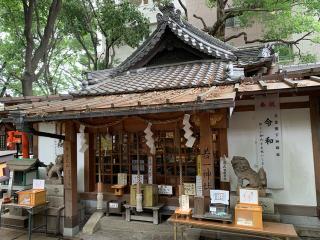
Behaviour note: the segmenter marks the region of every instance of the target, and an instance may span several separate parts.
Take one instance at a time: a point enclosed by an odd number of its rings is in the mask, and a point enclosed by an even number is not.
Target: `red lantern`
[[[15,148],[15,144],[22,144],[22,152],[23,158],[29,158],[29,146],[28,137],[27,133],[18,131],[8,131],[7,134],[8,135],[7,140],[7,146],[9,150],[14,150]]]

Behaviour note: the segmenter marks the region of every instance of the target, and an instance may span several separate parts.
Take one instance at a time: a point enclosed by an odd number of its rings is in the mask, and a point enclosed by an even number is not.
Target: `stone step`
[[[82,230],[82,232],[88,234],[92,234],[97,231],[100,227],[100,226],[99,222],[102,217],[104,214],[104,212],[98,211],[94,213],[93,213],[89,219],[85,224]]]

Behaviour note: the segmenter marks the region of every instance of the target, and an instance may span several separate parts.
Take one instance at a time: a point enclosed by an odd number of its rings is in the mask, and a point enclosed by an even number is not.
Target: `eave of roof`
[[[74,98],[72,99],[41,102],[30,104],[20,104],[13,106],[9,106],[5,109],[9,114],[3,121],[13,121],[9,113],[19,112],[23,115],[26,122],[34,122],[85,118],[119,116],[126,116],[152,113],[194,111],[233,107],[235,103],[235,98],[244,95],[248,95],[252,96],[261,94],[274,93],[284,93],[311,92],[320,90],[320,77],[314,76],[307,79],[294,76],[288,77],[282,74],[275,74],[262,77],[246,78],[239,83],[223,86],[217,86],[152,92],[116,95],[89,97]]]

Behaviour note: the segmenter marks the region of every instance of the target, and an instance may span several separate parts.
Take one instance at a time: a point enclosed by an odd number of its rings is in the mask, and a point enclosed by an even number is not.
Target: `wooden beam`
[[[216,89],[216,86],[213,86],[211,87],[205,92],[198,95],[197,98],[198,101],[202,101],[206,99],[206,97]]]
[[[317,201],[318,217],[320,217],[320,164],[320,108],[320,98],[315,96],[311,96],[310,99],[310,117],[311,123],[312,139],[313,147],[314,165],[315,177],[316,195]]]
[[[268,87],[266,82],[262,80],[259,80],[258,82],[260,87],[262,88],[260,89],[267,90]]]
[[[295,88],[298,86],[298,83],[290,79],[286,78],[284,78],[283,81],[284,82],[288,85]]]
[[[316,76],[310,76],[310,80],[315,81],[320,83],[320,77]]]
[[[57,134],[50,133],[38,131],[36,129],[32,128],[30,130],[32,134],[37,135],[35,136],[40,136],[45,137],[58,139],[63,140],[65,140],[65,136]]]
[[[64,152],[64,177],[65,205],[65,211],[64,230],[67,236],[71,236],[75,235],[79,230],[78,207],[77,184],[77,137],[74,125],[72,121],[66,121],[64,127],[65,131]]]
[[[214,161],[213,150],[212,133],[210,125],[210,113],[206,112],[202,112],[201,114],[200,112],[200,148],[202,171],[203,194],[205,196],[210,196],[210,189],[214,189],[215,184],[214,179]]]

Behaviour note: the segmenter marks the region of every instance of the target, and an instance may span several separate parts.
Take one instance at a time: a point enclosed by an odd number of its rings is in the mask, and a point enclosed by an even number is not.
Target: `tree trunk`
[[[32,75],[27,72],[24,72],[23,78],[22,81],[22,88],[23,96],[32,96],[33,94],[33,90],[32,92],[33,86],[33,84],[35,76]]]
[[[217,21],[225,17],[225,5],[224,0],[217,0]],[[225,38],[225,20],[220,26],[216,34],[216,37],[223,41]]]

